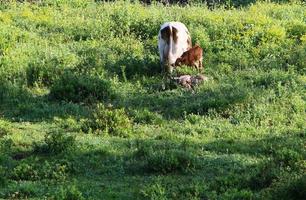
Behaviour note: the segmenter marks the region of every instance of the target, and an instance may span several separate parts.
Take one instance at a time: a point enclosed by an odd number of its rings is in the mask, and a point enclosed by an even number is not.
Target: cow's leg
[[[161,60],[160,65],[161,73],[165,73],[165,67],[163,62]]]
[[[165,69],[165,66],[164,66],[166,62],[166,59],[164,51],[165,51],[166,45],[166,41],[162,39],[161,35],[159,35],[158,42],[158,47],[159,51],[160,61],[161,72],[164,73]]]

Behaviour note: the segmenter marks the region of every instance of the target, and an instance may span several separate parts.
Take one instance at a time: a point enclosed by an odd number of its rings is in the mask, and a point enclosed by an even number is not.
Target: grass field
[[[301,3],[257,3],[241,9],[209,9],[204,6],[166,7],[156,4],[149,6],[122,2],[108,3],[98,3],[82,0],[56,0],[39,4],[21,3],[0,3],[0,198],[9,199],[180,199],[306,199],[306,103],[306,5]],[[211,79],[191,92],[164,80],[160,70],[157,46],[157,36],[160,25],[166,21],[181,21],[188,27],[194,44],[199,44],[204,50],[204,73]]]

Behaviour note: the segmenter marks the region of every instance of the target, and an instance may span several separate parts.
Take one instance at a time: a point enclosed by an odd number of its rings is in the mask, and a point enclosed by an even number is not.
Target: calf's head
[[[175,66],[181,66],[183,63],[184,65],[185,59],[184,57],[180,57],[179,59],[178,57],[175,63]]]

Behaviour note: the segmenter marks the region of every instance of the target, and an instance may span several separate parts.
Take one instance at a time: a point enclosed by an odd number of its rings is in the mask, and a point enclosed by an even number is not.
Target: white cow
[[[188,30],[184,24],[180,22],[165,22],[161,27],[158,36],[158,43],[160,58],[162,69],[164,71],[171,73],[174,65],[176,61],[185,51],[189,50],[192,46],[191,38]]]

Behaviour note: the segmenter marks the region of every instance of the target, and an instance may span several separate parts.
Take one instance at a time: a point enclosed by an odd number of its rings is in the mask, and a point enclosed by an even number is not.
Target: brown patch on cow
[[[202,71],[203,67],[202,64],[203,54],[203,50],[200,46],[196,45],[190,49],[182,54],[182,56],[176,60],[175,65],[176,66],[178,66],[185,65],[194,67],[200,71]]]
[[[162,39],[166,41],[167,44],[169,44],[169,42],[171,31],[169,26],[166,27],[161,30],[161,35]]]
[[[187,45],[187,50],[188,50],[192,48],[192,43],[191,38],[192,37],[188,36],[187,43],[188,47]]]
[[[178,30],[174,27],[172,27],[172,32],[171,29],[168,25],[166,28],[165,26],[165,28],[161,30],[161,36],[163,40],[165,40],[168,45],[169,45],[170,34],[171,36],[172,34],[172,36],[174,43],[177,43],[178,39],[177,32],[178,34]]]
[[[172,35],[174,43],[176,44],[178,40],[178,35],[177,37],[178,30],[174,27],[172,27]]]

